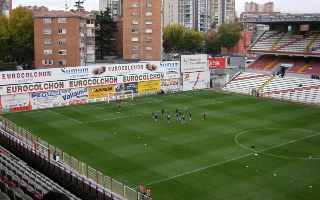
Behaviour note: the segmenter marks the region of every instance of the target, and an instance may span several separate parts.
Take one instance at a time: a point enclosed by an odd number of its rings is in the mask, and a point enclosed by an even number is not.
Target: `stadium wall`
[[[116,92],[131,91],[135,95],[142,95],[158,93],[162,90],[166,92],[173,92],[180,91],[181,87],[180,61],[166,61],[164,62],[156,61],[144,63],[116,64],[106,64],[77,67],[16,71],[8,71],[0,73],[0,111],[5,112],[27,111],[32,110],[80,104],[102,101],[106,101],[110,94],[115,94]]]
[[[187,55],[181,56],[181,61],[154,61],[124,64],[98,64],[87,66],[60,68],[14,71],[6,71],[0,73],[0,111],[5,112],[15,112],[49,108],[79,104],[84,104],[102,101],[107,101],[110,96],[127,91],[132,91],[134,96],[140,95],[156,94],[160,92],[169,93],[173,92],[186,91],[209,88],[210,86],[210,75],[208,57],[205,53],[198,55]]]

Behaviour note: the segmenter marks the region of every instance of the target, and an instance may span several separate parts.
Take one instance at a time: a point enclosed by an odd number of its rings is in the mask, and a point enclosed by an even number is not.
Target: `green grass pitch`
[[[319,107],[294,104],[270,100],[257,99],[252,97],[208,91],[202,91],[168,95],[136,98],[132,101],[128,100],[123,103],[122,113],[117,113],[116,103],[100,103],[10,114],[6,114],[5,117],[28,129],[48,142],[62,149],[68,153],[109,175],[129,185],[134,187],[141,183],[148,185],[151,189],[155,200],[282,200],[315,200],[320,199],[320,111]],[[188,109],[192,112],[192,120],[182,124],[175,121],[175,108]],[[155,124],[152,118],[152,112],[159,111],[163,108],[171,112],[172,119],[169,125],[165,119]],[[208,112],[208,119],[204,122],[201,116],[202,112]]]

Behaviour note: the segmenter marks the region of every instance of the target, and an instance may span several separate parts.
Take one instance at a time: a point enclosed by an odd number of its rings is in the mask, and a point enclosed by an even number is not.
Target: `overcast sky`
[[[316,12],[320,13],[320,0],[273,0],[275,3],[275,7],[276,11],[288,12],[299,13],[307,13],[311,12],[316,13]],[[64,9],[65,7],[66,2],[70,8],[71,7],[73,6],[75,0],[13,0],[14,7],[18,6],[19,5],[36,5],[40,6],[43,5],[48,7],[51,9]],[[85,6],[87,10],[97,10],[99,6],[99,0],[85,0]],[[250,0],[236,0],[236,9],[238,14],[243,11],[244,7],[244,3]],[[263,3],[271,0],[252,0],[259,3]]]

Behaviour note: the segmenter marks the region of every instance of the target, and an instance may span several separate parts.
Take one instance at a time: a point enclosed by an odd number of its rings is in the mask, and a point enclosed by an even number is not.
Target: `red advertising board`
[[[222,69],[226,68],[226,58],[224,57],[209,57],[208,60],[209,69],[215,69],[217,68]]]

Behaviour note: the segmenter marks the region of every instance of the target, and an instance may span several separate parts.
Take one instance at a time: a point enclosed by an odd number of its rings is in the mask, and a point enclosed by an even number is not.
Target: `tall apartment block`
[[[108,8],[109,8],[111,13],[110,12],[111,16],[121,16],[122,14],[122,0],[99,0],[99,9],[100,11],[105,10]]]
[[[179,0],[178,5],[179,24],[187,28],[191,29],[195,29],[202,32],[206,32],[209,28],[210,27],[209,6],[209,1],[211,0]]]
[[[95,19],[87,13],[82,12],[54,11],[49,11],[45,12],[39,12],[34,14],[34,42],[35,68],[65,67],[86,65],[95,62]]]
[[[7,18],[10,14],[12,10],[12,0],[0,0],[0,15],[7,16]]]
[[[245,5],[245,12],[250,13],[255,13],[259,12],[268,13],[273,13],[274,11],[274,3],[272,2],[268,2],[263,4],[259,4],[254,2],[246,2]]]
[[[162,42],[162,0],[123,0],[122,21],[123,45],[123,58],[126,60],[161,60]]]
[[[234,22],[236,16],[235,11],[235,0],[210,0],[211,6],[210,4],[210,9],[211,23],[213,23],[218,26],[225,23],[230,23]]]
[[[164,28],[169,25],[178,24],[179,24],[179,0],[163,0],[163,26]]]

